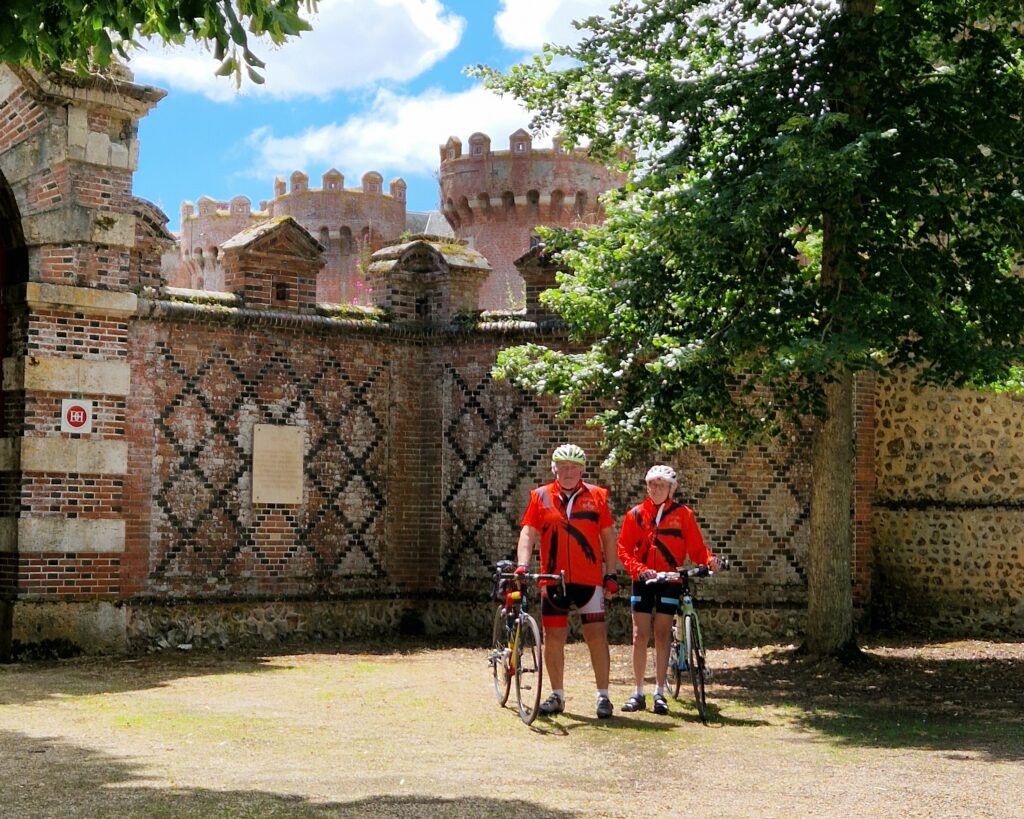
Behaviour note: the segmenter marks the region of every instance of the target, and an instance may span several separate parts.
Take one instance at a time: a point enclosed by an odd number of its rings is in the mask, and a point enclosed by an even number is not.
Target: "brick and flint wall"
[[[0,656],[11,642],[65,641],[91,650],[180,645],[235,645],[291,638],[336,638],[410,630],[484,638],[489,629],[488,595],[494,561],[511,557],[529,488],[549,479],[549,454],[558,443],[575,440],[595,457],[589,478],[610,486],[616,519],[643,497],[644,462],[607,470],[597,467],[598,433],[584,423],[593,406],[565,420],[551,403],[494,380],[490,370],[500,348],[529,341],[564,347],[568,339],[535,300],[552,274],[536,252],[520,260],[528,303],[526,315],[482,324],[476,311],[491,275],[483,256],[464,242],[421,236],[375,253],[367,273],[381,310],[325,309],[316,292],[329,247],[289,215],[265,221],[223,250],[225,291],[205,294],[165,287],[158,262],[171,240],[160,211],[130,195],[137,122],[162,94],[115,77],[73,81],[0,66],[0,241],[2,245],[3,435],[0,445]],[[900,380],[858,383],[853,567],[856,598],[888,623],[965,632],[1020,630],[1020,399],[918,390]],[[743,449],[693,446],[675,458],[683,499],[692,504],[711,548],[731,559],[735,568],[699,589],[711,637],[743,641],[799,638],[805,616],[809,473],[807,433],[768,446]],[[301,430],[301,494],[296,502],[254,502],[253,441],[257,424]],[[61,425],[66,399],[91,406],[92,431],[79,433]],[[617,638],[628,638],[628,605],[620,599],[609,609]],[[526,205],[546,203],[527,192]]]

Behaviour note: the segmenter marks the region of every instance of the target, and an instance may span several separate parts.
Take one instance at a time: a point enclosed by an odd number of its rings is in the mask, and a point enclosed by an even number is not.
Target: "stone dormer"
[[[304,313],[316,312],[316,277],[324,265],[324,247],[292,217],[284,216],[271,219],[241,231],[221,245],[221,260],[224,278],[224,289],[241,297],[243,304],[249,308],[276,309]]]
[[[441,162],[460,158],[462,154],[462,143],[457,137],[451,136],[445,144],[440,146],[440,156]]]
[[[301,171],[296,170],[291,174],[290,181],[290,189],[292,193],[300,193],[308,190],[308,175]]]
[[[523,129],[519,129],[510,136],[510,150],[513,157],[522,156],[528,156],[532,149],[532,139],[529,133]]]
[[[363,194],[381,194],[383,189],[383,178],[377,171],[369,171],[363,175],[361,179]]]
[[[485,134],[480,132],[476,132],[469,137],[469,154],[473,157],[482,158],[488,155],[491,149],[491,142],[490,137]]]
[[[378,300],[378,305],[389,311],[394,322],[415,322],[425,324],[450,324],[457,316],[476,314],[479,310],[479,292],[491,269],[485,258],[462,241],[444,237],[420,235],[413,237],[408,241],[387,246],[372,255],[368,275],[368,282]]]
[[[344,187],[344,176],[337,169],[332,168],[322,176],[322,187],[324,191],[342,191]]]

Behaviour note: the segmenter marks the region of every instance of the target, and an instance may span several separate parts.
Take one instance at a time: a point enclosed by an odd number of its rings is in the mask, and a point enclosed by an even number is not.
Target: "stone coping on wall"
[[[478,321],[475,315],[447,324],[387,321],[384,312],[370,310],[364,315],[352,316],[346,306],[317,304],[319,315],[303,314],[280,310],[239,307],[237,297],[231,294],[175,288],[173,293],[169,287],[166,292],[171,298],[139,298],[135,317],[173,321],[219,323],[238,325],[262,325],[274,328],[313,332],[355,332],[392,337],[453,338],[507,336],[532,336],[541,335],[559,338],[567,337],[567,326],[560,320],[529,321],[517,319],[490,321]],[[337,306],[337,314],[330,314]]]

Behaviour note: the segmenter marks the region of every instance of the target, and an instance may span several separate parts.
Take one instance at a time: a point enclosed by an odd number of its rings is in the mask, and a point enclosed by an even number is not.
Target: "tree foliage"
[[[264,64],[249,48],[248,36],[267,36],[276,45],[311,28],[300,15],[301,10],[313,11],[316,0],[5,0],[0,6],[0,61],[32,65],[38,68],[55,68],[72,64],[82,73],[108,65],[115,53],[127,58],[140,37],[156,37],[167,43],[180,44],[190,39],[207,44],[220,64],[216,73],[241,79],[243,69],[254,83],[262,83],[261,69]]]
[[[772,434],[788,422],[824,412],[826,386],[853,372],[915,366],[921,380],[953,385],[978,385],[1004,379],[1024,354],[1024,283],[1018,270],[1024,249],[1024,5],[1018,0],[714,0],[640,0],[616,4],[606,17],[586,20],[584,39],[575,47],[546,47],[544,54],[506,74],[477,67],[492,88],[518,96],[536,113],[535,128],[558,127],[571,143],[588,139],[592,151],[607,158],[625,155],[632,182],[608,198],[604,225],[546,238],[571,270],[546,297],[567,322],[575,338],[589,343],[583,353],[565,353],[532,344],[503,352],[495,372],[535,389],[559,395],[568,409],[596,396],[609,407],[599,415],[615,459],[643,446],[675,447],[692,440]]]

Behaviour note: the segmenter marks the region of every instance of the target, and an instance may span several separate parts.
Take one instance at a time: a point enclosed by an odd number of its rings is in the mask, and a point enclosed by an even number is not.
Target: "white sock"
[[[663,696],[664,696],[664,689],[663,685],[657,685],[656,688],[656,692],[655,690],[656,695]]]
[[[565,698],[564,689],[553,689],[552,694],[556,695],[563,704],[565,702]]]
[[[645,686],[642,685],[635,688],[634,695],[640,697],[645,697]]]
[[[597,698],[600,699],[603,697],[608,699],[608,688],[604,689],[597,689]]]

